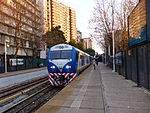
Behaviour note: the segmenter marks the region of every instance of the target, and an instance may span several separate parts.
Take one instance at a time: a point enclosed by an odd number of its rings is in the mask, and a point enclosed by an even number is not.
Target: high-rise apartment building
[[[61,26],[61,29],[64,33],[65,37],[68,43],[70,40],[71,39],[75,39],[75,40],[77,39],[73,37],[78,37],[77,36],[77,33],[76,36],[75,36],[76,22],[75,15],[75,11],[74,11],[67,6],[56,0],[45,0],[44,5],[45,9],[44,7],[45,13],[44,15],[45,19],[45,32],[50,31],[52,27]]]
[[[35,41],[39,39],[39,38],[42,33],[41,28],[41,16],[40,18],[41,13],[40,8],[38,2],[38,0],[0,0],[0,49],[1,47],[0,53],[1,55],[4,54],[5,49],[4,45],[7,39],[9,42],[10,47],[7,48],[7,55],[12,55],[16,54],[18,56],[33,56],[35,48],[37,48],[35,44],[36,44]]]
[[[43,0],[43,4],[44,8],[43,7],[44,12],[43,10],[44,14],[44,33],[48,31],[50,31],[51,27],[51,0]]]
[[[75,11],[71,8],[69,9],[70,19],[70,33],[71,39],[73,39],[77,41],[77,34],[76,21],[76,15]]]
[[[94,49],[93,43],[92,39],[88,38],[83,38],[84,49],[86,49],[90,48]]]
[[[51,23],[52,27],[59,26],[61,26],[61,30],[63,31],[67,41],[71,40],[69,38],[70,36],[69,31],[70,33],[69,26],[69,8],[63,4],[59,2],[56,0],[52,0],[51,5],[52,12],[51,15],[52,13],[51,19]]]

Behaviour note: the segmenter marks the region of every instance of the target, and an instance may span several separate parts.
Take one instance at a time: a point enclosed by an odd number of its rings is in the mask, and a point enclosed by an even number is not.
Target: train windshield
[[[51,51],[50,58],[51,60],[58,59],[71,59],[72,57],[72,51],[70,50],[64,50],[62,51],[58,50],[56,51]]]

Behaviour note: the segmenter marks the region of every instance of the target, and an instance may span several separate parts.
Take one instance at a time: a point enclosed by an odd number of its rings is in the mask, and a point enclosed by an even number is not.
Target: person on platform
[[[93,62],[93,67],[95,71],[96,68],[96,61],[94,57]]]

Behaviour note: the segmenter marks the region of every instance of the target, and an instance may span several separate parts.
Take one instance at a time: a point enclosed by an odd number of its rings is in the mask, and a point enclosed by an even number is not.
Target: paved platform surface
[[[23,70],[16,71],[12,72],[4,73],[0,73],[0,78],[9,77],[10,76],[14,76],[22,74],[27,73],[38,71],[44,70],[48,69],[46,67],[42,67],[40,68],[35,68]]]
[[[48,72],[46,68],[36,68],[38,69],[28,70],[18,71],[14,72],[6,73],[3,74],[3,77],[0,77],[0,90],[3,89],[10,87],[14,85],[18,84],[34,79],[41,77],[48,76]]]
[[[108,68],[103,64],[99,64],[99,66],[95,68],[97,69],[93,71],[93,67],[90,67],[85,71],[77,78],[70,84],[67,86],[53,98],[49,101],[37,111],[35,112],[38,113],[150,113],[150,93],[142,88],[135,87],[134,83],[128,80],[125,80],[122,76],[117,74],[117,73],[112,72],[112,70]]]
[[[109,68],[102,64],[100,64],[100,66],[102,82],[104,90],[104,94],[106,105],[106,113],[150,113],[150,92],[146,90],[145,89],[140,87],[136,87],[137,85],[133,82],[129,80],[126,80],[123,76],[119,75],[116,73],[112,73],[112,69],[111,71]]]
[[[92,67],[90,67],[79,76],[70,84],[66,87],[60,92],[52,99],[48,102],[40,109],[35,113],[105,113],[104,110],[104,106],[102,89],[102,85],[100,81],[101,81],[100,74],[98,70],[93,70]]]

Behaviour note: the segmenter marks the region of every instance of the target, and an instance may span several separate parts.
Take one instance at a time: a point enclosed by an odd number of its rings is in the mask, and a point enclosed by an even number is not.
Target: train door
[[[84,60],[82,52],[81,54],[80,52],[78,56],[80,56],[78,58],[78,62],[79,68],[83,66],[84,62],[83,60]]]
[[[76,60],[77,70],[79,67],[79,52],[76,52]]]

